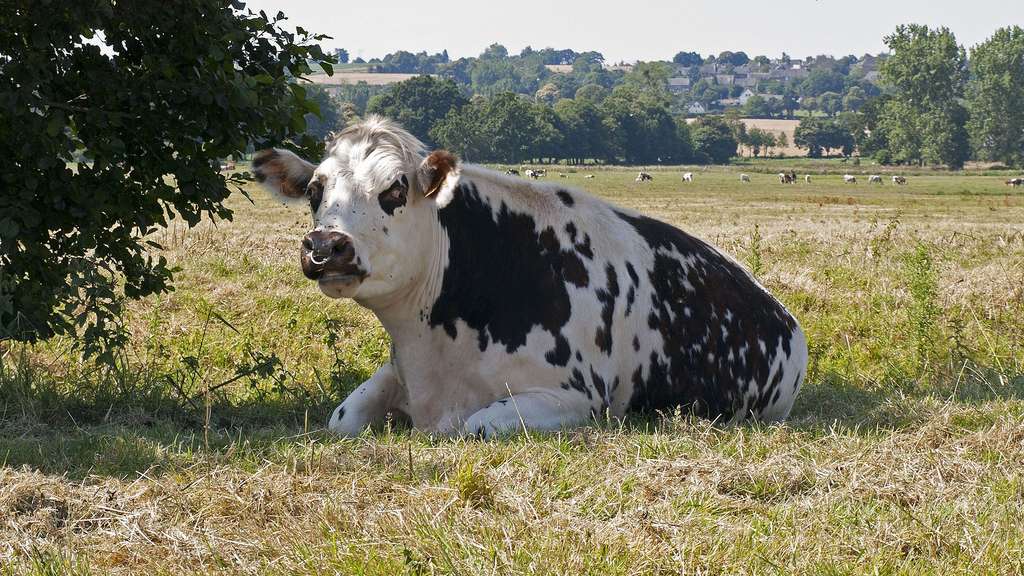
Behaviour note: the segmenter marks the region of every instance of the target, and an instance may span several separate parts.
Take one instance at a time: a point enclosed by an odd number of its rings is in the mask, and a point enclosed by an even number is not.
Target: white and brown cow
[[[257,177],[269,188],[286,196],[309,199],[315,224],[300,246],[302,269],[331,298],[349,297],[374,312],[393,340],[391,360],[346,398],[329,419],[329,429],[341,435],[356,435],[392,413],[406,414],[416,428],[433,433],[489,436],[523,429],[552,430],[633,412],[682,410],[730,422],[751,418],[773,422],[787,417],[806,372],[807,343],[795,318],[738,263],[709,244],[667,224],[615,206],[582,191],[508,177],[481,167],[465,164],[441,149],[426,155],[421,142],[391,122],[372,117],[343,131],[317,166],[283,150],[262,151],[253,162]]]

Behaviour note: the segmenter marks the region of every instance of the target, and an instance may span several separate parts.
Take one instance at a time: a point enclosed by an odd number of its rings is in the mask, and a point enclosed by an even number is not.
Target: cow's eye
[[[378,199],[381,207],[384,212],[389,215],[393,215],[396,209],[406,204],[408,189],[408,181],[404,174],[388,188],[378,195]]]
[[[312,213],[316,213],[322,201],[323,195],[323,188],[322,183],[318,180],[315,179],[310,181],[307,187],[307,195],[309,199]]]

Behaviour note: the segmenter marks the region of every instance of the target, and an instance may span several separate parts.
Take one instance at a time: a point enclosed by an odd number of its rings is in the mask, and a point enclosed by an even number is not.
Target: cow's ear
[[[311,164],[290,151],[276,148],[263,150],[254,155],[252,165],[256,179],[260,183],[273,194],[289,199],[303,198],[316,166]]]
[[[451,153],[445,150],[435,150],[424,159],[418,171],[418,180],[424,197],[431,198],[441,207],[447,205],[451,200],[458,182],[460,174],[459,160]]]

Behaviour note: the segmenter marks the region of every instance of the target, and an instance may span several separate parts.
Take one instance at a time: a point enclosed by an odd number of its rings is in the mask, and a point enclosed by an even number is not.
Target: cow
[[[847,174],[842,177],[844,178],[843,179],[844,183],[851,184],[856,184],[857,180],[855,176]]]
[[[692,183],[693,181],[693,173],[691,172],[687,172],[682,175],[682,180],[685,182]]]
[[[588,174],[583,177],[586,179],[591,179],[595,178],[595,175],[593,174]]]
[[[340,436],[354,436],[392,416],[407,418],[415,428],[431,434],[489,438],[527,430],[558,430],[602,418],[619,419],[631,413],[684,413],[733,424],[747,419],[772,423],[787,417],[807,372],[808,344],[796,319],[741,264],[708,243],[670,225],[572,188],[513,179],[483,167],[466,164],[444,149],[427,152],[423,144],[392,121],[372,116],[343,130],[328,147],[326,157],[315,165],[282,148],[260,151],[252,162],[257,180],[274,193],[310,204],[314,225],[298,246],[302,271],[329,298],[350,298],[374,313],[392,339],[390,358],[331,413],[327,429]]]
[[[897,175],[893,175],[895,176],[892,176],[892,181],[893,185],[904,185],[907,183],[907,179],[905,177]]]
[[[812,183],[812,179],[811,175],[808,174],[807,176],[806,174],[804,179],[806,184],[808,184]]]
[[[526,169],[525,172],[526,176],[532,179],[538,179],[542,176],[539,170]]]
[[[783,172],[778,174],[779,179],[780,183],[786,184],[793,183],[796,177],[788,173]]]
[[[880,185],[884,184],[880,175],[870,175],[869,178],[869,183],[876,183]]]
[[[510,168],[505,171],[506,176],[507,175],[512,176],[519,176],[520,174],[519,170],[512,168]]]
[[[562,173],[558,173],[558,177],[561,178],[568,178],[568,176],[566,174]]]
[[[647,181],[653,181],[653,176],[645,171],[640,171],[635,179],[635,183],[639,183]]]
[[[1013,187],[1017,187],[1024,186],[1024,178],[1014,178],[1006,181],[1006,185]]]
[[[751,182],[750,175],[740,173],[740,181],[743,182],[747,182],[747,183]]]

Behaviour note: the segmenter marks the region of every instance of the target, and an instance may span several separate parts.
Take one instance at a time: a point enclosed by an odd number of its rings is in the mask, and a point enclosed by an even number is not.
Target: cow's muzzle
[[[322,280],[330,278],[349,280],[360,280],[366,276],[366,272],[358,265],[352,241],[348,235],[335,231],[314,230],[306,235],[302,242],[300,257],[302,270],[306,277],[313,280]]]

